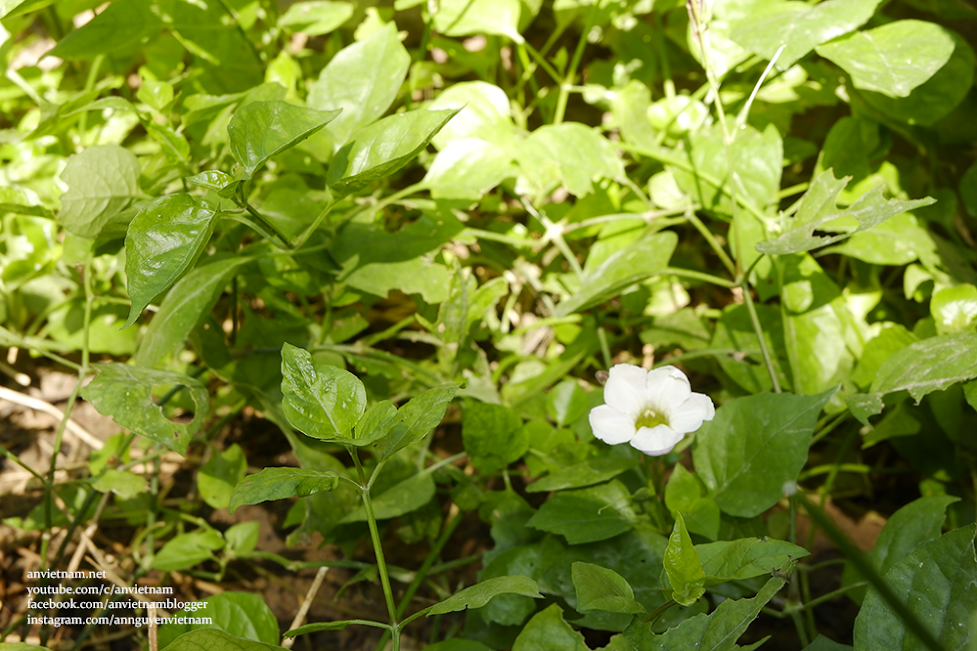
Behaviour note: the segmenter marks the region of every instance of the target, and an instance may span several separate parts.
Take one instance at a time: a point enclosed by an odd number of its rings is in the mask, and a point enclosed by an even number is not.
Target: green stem
[[[367,519],[376,558],[378,570],[390,621],[390,629],[392,633],[392,651],[400,651],[400,630],[397,624],[398,618],[397,610],[385,560],[369,488],[363,468],[358,456],[358,451],[350,445],[347,449],[354,462],[360,481],[360,491]]]
[[[663,274],[671,275],[705,282],[729,289],[739,286],[734,282],[706,273],[691,270],[672,267],[667,267],[663,272]]]
[[[560,124],[564,120],[570,89],[572,85],[586,45],[588,35],[594,23],[599,9],[600,3],[594,3],[588,15],[587,21],[579,39],[572,59],[566,74],[560,85],[560,90],[558,98],[556,110],[554,115],[553,124]]]
[[[249,203],[245,202],[244,206],[248,213],[253,217],[265,228],[271,231],[280,241],[283,248],[290,249],[294,249],[296,247],[280,230],[253,207]]]
[[[753,300],[747,278],[744,278],[740,285],[742,290],[745,303],[747,307],[754,330],[757,336],[762,356],[770,377],[773,389],[775,393],[781,393],[781,389],[773,361],[766,344],[762,327]]]
[[[722,247],[708,228],[703,223],[694,212],[689,211],[687,218],[706,241],[732,276],[737,276],[737,266]]]

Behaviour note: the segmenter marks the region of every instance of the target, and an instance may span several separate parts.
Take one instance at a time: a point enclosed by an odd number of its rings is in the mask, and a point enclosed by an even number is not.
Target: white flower
[[[699,429],[704,421],[713,420],[715,410],[712,400],[706,395],[692,392],[690,384],[684,373],[672,366],[666,366],[650,371],[630,364],[618,364],[611,368],[604,389],[605,404],[590,411],[589,420],[595,436],[608,444],[615,445],[627,442],[646,455],[657,456],[667,454],[681,441],[684,435]]]

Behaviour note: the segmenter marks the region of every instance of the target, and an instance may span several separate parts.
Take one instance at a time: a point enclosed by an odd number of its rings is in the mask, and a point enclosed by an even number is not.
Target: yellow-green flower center
[[[668,425],[668,421],[665,416],[650,408],[646,408],[639,416],[636,420],[635,425],[636,429],[639,429],[643,427],[653,428],[659,425]]]

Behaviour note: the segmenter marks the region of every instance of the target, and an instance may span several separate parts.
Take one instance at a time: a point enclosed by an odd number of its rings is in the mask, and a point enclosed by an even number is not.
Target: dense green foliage
[[[309,622],[291,636],[361,625],[379,628],[397,651],[405,634],[441,651],[576,649],[732,649],[761,612],[793,622],[794,649],[970,649],[977,639],[973,477],[977,476],[977,202],[975,54],[977,11],[963,0],[463,0],[372,2],[237,0],[0,0],[0,52],[8,70],[0,83],[0,346],[78,373],[66,420],[78,396],[125,428],[69,476],[30,469],[44,495],[31,515],[6,522],[40,532],[118,517],[136,528],[116,571],[127,581],[181,571],[220,582],[235,562],[297,565],[259,549],[255,520],[222,529],[207,514],[287,499],[289,540],[296,545],[315,536],[342,549],[356,581],[380,582],[386,614],[377,621]],[[587,414],[604,401],[599,380],[616,363],[681,366],[716,404],[716,416],[660,458],[595,439]],[[228,591],[209,598],[217,630],[164,624],[158,639],[168,649],[267,649],[280,643],[274,616],[256,596]],[[225,439],[225,426],[246,410],[279,428],[299,467],[271,467]],[[823,513],[828,500],[891,516],[871,553],[859,554]],[[195,481],[180,509],[160,504],[160,457],[195,452]],[[461,521],[474,511],[490,528],[489,551],[453,564],[440,562]],[[838,592],[812,590],[816,576],[838,570],[812,556],[815,527],[823,530],[846,558]],[[816,606],[833,598],[860,609],[852,632],[816,617]],[[383,553],[396,540],[426,550],[421,567],[392,567]],[[39,550],[42,567],[62,567],[69,558],[45,536]],[[458,591],[455,568],[478,561],[478,582]],[[22,617],[3,630],[0,641],[27,629]],[[371,541],[377,560],[355,556],[363,539]],[[6,464],[29,465],[5,447]]]

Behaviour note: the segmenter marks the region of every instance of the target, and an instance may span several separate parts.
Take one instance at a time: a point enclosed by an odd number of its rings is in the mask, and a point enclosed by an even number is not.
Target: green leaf
[[[173,648],[169,645],[182,634],[196,630],[215,630],[227,633],[232,632],[243,639],[271,644],[278,642],[278,623],[274,614],[261,596],[245,592],[227,591],[206,598],[199,602],[192,602],[206,607],[199,610],[182,610],[173,617],[199,617],[203,614],[212,621],[208,624],[195,624],[168,622],[159,627],[158,634],[159,648]]]
[[[335,489],[339,483],[338,473],[301,468],[281,467],[269,467],[242,479],[234,488],[229,500],[229,509],[232,514],[239,506],[295,497],[305,497],[316,493]]]
[[[448,300],[450,277],[446,267],[431,260],[438,249],[463,230],[463,224],[450,215],[425,215],[395,233],[388,232],[380,225],[351,222],[340,230],[330,250],[332,257],[344,267],[338,280],[358,289],[384,298],[394,288],[407,293],[420,293],[427,303],[435,304]]]
[[[934,294],[930,304],[930,312],[936,325],[937,331],[942,334],[971,330],[977,316],[977,287],[967,283],[955,286],[944,288]]]
[[[440,423],[455,394],[461,386],[460,384],[443,384],[425,391],[409,401],[385,422],[383,437],[375,446],[380,459],[388,458],[402,449],[422,439]]]
[[[390,22],[368,38],[353,44],[338,52],[323,69],[318,79],[309,89],[308,104],[311,108],[326,109],[341,109],[342,113],[326,128],[335,150],[346,144],[353,132],[374,122],[386,112],[396,97],[405,78],[410,65],[410,55],[400,42],[395,24]]]
[[[852,646],[838,643],[822,635],[818,635],[811,644],[805,647],[803,651],[854,651]]]
[[[958,189],[964,206],[968,214],[972,217],[977,218],[977,161],[966,170],[961,178],[959,184]]]
[[[323,440],[347,440],[352,439],[351,430],[365,411],[366,401],[365,387],[358,378],[344,369],[325,364],[316,364],[308,351],[285,343],[282,348],[282,380],[283,406],[285,415],[291,425],[309,436]]]
[[[519,634],[513,644],[512,651],[589,651],[587,646],[581,633],[575,630],[564,620],[562,610],[558,604],[552,604],[532,617]]]
[[[571,545],[605,540],[630,530],[634,527],[637,518],[631,506],[631,498],[626,486],[615,480],[605,484],[583,489],[559,492],[542,505],[538,511],[527,521],[526,525],[540,530],[563,535]]]
[[[233,197],[238,185],[242,182],[243,178],[234,177],[224,172],[217,170],[208,170],[185,178],[185,181],[214,191],[220,196],[227,198]]]
[[[426,647],[427,651],[492,651],[491,647],[486,646],[480,642],[459,638],[450,638]]]
[[[773,578],[767,581],[756,597],[749,599],[726,599],[709,615],[700,614],[684,621],[679,625],[660,635],[653,634],[649,625],[637,619],[624,633],[624,637],[634,648],[643,651],[662,651],[682,649],[694,649],[698,651],[731,651],[738,648],[735,643],[759,614],[762,609],[784,585],[784,579]],[[871,647],[881,649],[898,647]]]
[[[694,465],[702,479],[723,511],[737,517],[754,517],[771,507],[782,497],[784,483],[796,480],[808,457],[814,426],[823,406],[836,391],[832,389],[816,396],[799,396],[788,394],[763,394],[730,400],[719,408],[714,419],[697,432],[693,452]]]
[[[377,520],[384,520],[398,517],[416,510],[428,503],[434,496],[436,487],[431,473],[422,471],[388,489],[372,500],[374,514]],[[343,518],[342,523],[361,522],[368,520],[365,508],[361,506]]]
[[[319,131],[340,114],[338,110],[322,111],[296,106],[281,100],[255,101],[244,105],[235,112],[227,128],[231,151],[236,160],[244,167],[246,174],[250,176],[270,158],[290,148]]]
[[[433,606],[426,616],[438,615],[483,607],[496,596],[508,594],[521,595],[538,599],[543,597],[538,590],[536,582],[530,578],[522,575],[515,575],[490,579],[464,589]]]
[[[629,614],[645,613],[645,608],[634,599],[634,592],[627,580],[612,570],[593,564],[575,561],[572,565],[572,579],[576,593],[578,611],[599,610],[610,612]]]
[[[0,642],[0,651],[51,651],[48,647],[25,643],[26,642]]]
[[[783,140],[776,127],[771,124],[762,131],[748,125],[738,132],[731,151],[733,170],[731,181],[735,183],[737,196],[762,209],[777,200],[783,163]],[[733,215],[731,199],[723,190],[729,176],[729,159],[722,129],[718,124],[694,134],[690,139],[691,152],[677,152],[685,158],[686,166],[673,165],[669,167],[680,189],[706,209],[727,215]]]
[[[597,131],[579,123],[566,122],[558,125],[545,125],[535,131],[516,147],[516,158],[529,187],[526,189],[537,196],[547,195],[562,184],[573,195],[580,197],[593,192],[593,181],[602,178],[619,179],[624,177],[623,163],[611,143]]]
[[[569,298],[558,305],[557,316],[564,316],[584,310],[607,301],[620,293],[623,289],[663,271],[667,265],[678,243],[678,236],[670,230],[650,236],[623,248],[612,254],[582,280],[580,288]]]
[[[238,444],[233,444],[223,451],[214,450],[210,458],[200,469],[197,476],[198,491],[202,499],[211,507],[217,509],[228,508],[232,493],[237,485],[245,476],[247,469],[247,461],[241,448]]]
[[[949,32],[935,23],[917,20],[900,20],[869,30],[857,32],[849,36],[818,47],[817,54],[835,63],[851,75],[854,86],[861,89],[879,92],[892,97],[908,97],[911,91],[931,78],[950,58],[956,46]]]
[[[89,148],[69,158],[60,178],[70,188],[60,197],[61,207],[59,218],[69,233],[91,239],[97,238],[105,227],[140,195],[139,182],[140,166],[135,154],[117,145],[101,145]]]
[[[509,177],[516,177],[518,172],[512,162],[512,157],[509,152],[493,143],[475,138],[464,138],[451,141],[435,157],[424,179],[424,184],[431,189],[432,197],[436,199],[468,199],[474,201]]]
[[[155,366],[179,347],[201,319],[213,308],[224,288],[242,265],[250,262],[251,258],[240,255],[221,259],[199,265],[174,285],[163,301],[158,312],[154,316],[134,357],[135,364],[145,367]]]
[[[703,565],[692,542],[681,513],[676,512],[674,525],[664,557],[664,568],[672,588],[672,599],[684,606],[692,606],[705,592],[705,586],[706,576],[703,569]]]
[[[474,139],[508,152],[510,143],[514,143],[510,101],[504,90],[493,84],[483,81],[467,81],[453,84],[440,93],[428,107],[432,110],[457,109],[458,112],[431,141],[438,150],[444,150],[455,140]]]
[[[349,142],[336,153],[329,167],[327,181],[334,190],[343,194],[349,194],[365,187],[374,181],[391,175],[416,157],[427,145],[435,134],[456,114],[458,110],[432,111],[420,109],[387,117],[353,133]]]
[[[178,194],[160,198],[143,207],[130,224],[126,238],[126,266],[127,288],[132,304],[125,328],[134,323],[146,306],[163,291],[168,288],[196,263],[212,234],[217,208],[206,202],[199,201],[187,194]]]
[[[889,117],[914,125],[930,126],[947,116],[966,98],[974,78],[975,52],[961,36],[953,32],[947,32],[953,40],[955,47],[949,60],[930,78],[911,92],[908,97],[896,98],[870,91],[861,91],[860,95],[871,106]]]
[[[781,45],[786,46],[777,61],[778,68],[785,70],[817,46],[850,32],[868,21],[874,13],[881,0],[829,0],[813,6],[803,2],[764,2],[745,14],[742,20],[735,21],[730,25],[729,34],[738,45],[769,60]]]
[[[143,0],[117,0],[81,27],[71,32],[56,45],[48,54],[64,59],[90,58],[98,55],[136,47],[145,40],[159,32],[163,26],[163,21],[153,12],[154,4]]]
[[[853,414],[865,425],[869,425],[868,418],[883,411],[883,395],[906,390],[917,402],[931,392],[943,390],[953,384],[977,377],[977,333],[967,332],[933,337],[910,344],[887,358],[882,364],[867,394],[856,394],[848,397],[847,402]]]
[[[228,552],[238,555],[246,555],[255,550],[259,539],[260,527],[259,522],[255,520],[250,520],[230,526],[224,533],[224,537],[226,542]]]
[[[746,305],[727,305],[716,324],[710,347],[720,350],[734,350],[734,354],[717,354],[717,360],[721,368],[737,384],[751,394],[773,390],[769,373],[764,363],[759,341]],[[785,350],[782,311],[776,307],[758,304],[756,309],[760,322],[763,326],[762,333],[768,351],[772,353],[772,363],[781,386],[789,386],[790,381],[785,373],[788,363],[783,354]]]
[[[529,493],[556,491],[574,488],[579,488],[605,482],[634,467],[639,462],[635,459],[624,459],[604,457],[588,460],[556,471],[544,478],[530,484],[525,489]]]
[[[146,490],[146,479],[129,471],[123,471],[111,469],[106,469],[97,477],[93,478],[92,485],[96,490],[105,493],[110,491],[125,499],[131,498]]]
[[[322,0],[300,2],[289,6],[287,11],[278,18],[278,25],[287,28],[291,31],[304,33],[310,36],[316,36],[332,32],[341,26],[352,17],[355,9],[354,4],[347,2]]]
[[[856,233],[870,229],[899,214],[936,203],[934,198],[906,201],[883,198],[883,187],[877,187],[867,192],[846,208],[836,208],[837,196],[851,178],[835,179],[831,170],[825,170],[815,179],[801,201],[796,217],[788,223],[787,231],[773,239],[758,243],[755,249],[763,253],[778,255],[803,252],[841,241]],[[857,226],[853,229],[846,228],[844,232],[829,236],[815,236],[815,231],[831,228],[831,223],[842,219],[849,224],[853,218]]]
[[[720,524],[720,512],[718,504],[712,498],[707,496],[705,486],[690,472],[681,465],[677,463],[665,487],[665,505],[668,510],[682,513],[684,520],[689,531],[714,540],[718,537]]]
[[[916,615],[919,622],[930,631],[944,649],[965,649],[973,634],[969,627],[971,615],[977,611],[977,557],[975,553],[974,537],[977,525],[971,524],[950,532],[923,546],[893,566],[884,577],[885,583]],[[856,649],[921,649],[926,648],[906,626],[902,619],[873,588],[868,593],[855,621],[854,644]]]
[[[947,506],[960,500],[955,496],[940,495],[922,497],[915,500],[897,510],[887,521],[880,532],[873,549],[866,554],[866,558],[883,577],[893,566],[924,545],[939,538],[946,519]],[[843,584],[851,584],[864,579],[859,571],[852,565],[848,564],[843,575]]]
[[[166,647],[168,651],[258,651],[279,650],[284,647],[245,639],[234,636],[222,631],[205,629],[192,631],[183,634],[176,638],[170,645]]]
[[[200,563],[214,558],[212,552],[221,549],[224,545],[224,541],[220,533],[213,529],[207,528],[176,536],[169,540],[153,558],[152,567],[165,572],[186,570],[195,566]]]
[[[783,570],[785,566],[811,554],[805,548],[788,542],[763,538],[743,538],[731,541],[725,541],[696,545],[696,549],[706,576],[706,586],[734,580],[741,580],[763,575],[769,575],[776,570]]]
[[[455,37],[482,34],[505,36],[517,43],[522,43],[523,39],[519,32],[519,25],[521,6],[520,0],[443,0],[439,3],[437,12],[433,16],[433,29],[442,35]]]
[[[512,410],[501,405],[484,403],[471,400],[466,403],[462,424],[462,436],[465,448],[474,466],[484,472],[495,472],[503,469],[520,458],[528,449],[528,438],[523,428],[522,419]]]
[[[934,255],[935,246],[927,229],[919,223],[917,217],[910,213],[902,213],[869,230],[857,233],[844,242],[823,251],[822,255],[830,253],[845,255],[871,264],[897,266],[904,266],[924,256]]]
[[[198,380],[182,374],[115,363],[99,365],[100,371],[93,381],[82,389],[82,396],[92,404],[100,414],[110,416],[120,425],[136,433],[151,439],[184,456],[191,439],[203,422],[209,410],[208,391]],[[152,388],[160,386],[170,387],[182,384],[192,400],[195,408],[194,417],[190,423],[177,423],[167,418],[152,399]]]

